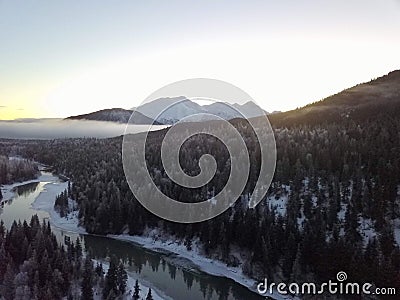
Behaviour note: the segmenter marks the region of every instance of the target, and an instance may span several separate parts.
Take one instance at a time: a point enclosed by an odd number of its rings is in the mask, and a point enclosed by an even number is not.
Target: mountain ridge
[[[359,121],[374,117],[378,114],[384,115],[387,114],[392,115],[400,113],[400,70],[396,70],[375,79],[370,80],[369,82],[361,83],[325,98],[321,100],[290,111],[274,114],[269,116],[271,123],[280,126],[287,126],[303,124],[306,125],[312,125],[330,122],[342,121],[348,119]]]
[[[243,118],[242,114],[248,117],[255,117],[268,113],[260,108],[254,103],[250,101],[244,104],[231,104],[223,102],[215,102],[211,104],[201,105],[188,99],[182,95],[178,97],[160,98],[144,104],[130,110],[119,108],[103,109],[95,112],[68,117],[64,120],[89,120],[104,121],[122,123],[128,123],[129,121],[133,124],[153,124],[157,125],[164,124],[173,124],[186,117],[198,114],[209,114],[217,116],[227,120],[238,118]],[[212,117],[204,117],[200,116],[197,121],[203,121],[215,119]],[[134,111],[135,116],[133,120],[129,119]]]
[[[129,120],[134,110],[128,110],[121,108],[112,108],[110,109],[104,109],[90,113],[73,116],[63,119],[66,120],[90,120],[111,122],[122,123],[128,123]],[[161,123],[154,121],[150,118],[144,115],[139,112],[135,112],[135,117],[132,124],[138,124],[136,125],[145,124],[149,124],[160,125]]]
[[[157,99],[130,110],[120,108],[104,109],[91,113],[68,117],[67,120],[81,119],[127,123],[133,111],[137,112],[133,124],[173,124],[186,117],[194,114],[205,113],[213,114],[227,120],[239,119],[243,116],[237,113],[236,108],[248,117],[255,118],[259,117],[261,111],[267,115],[273,125],[280,126],[287,126],[303,124],[310,125],[353,119],[357,121],[373,117],[378,113],[382,115],[389,114],[400,114],[400,70],[394,70],[385,75],[340,91],[323,99],[289,111],[268,113],[251,102],[240,104],[227,105],[223,102],[215,102],[211,104],[201,105],[190,100],[183,96]],[[160,116],[154,114],[164,110]],[[210,119],[200,119],[197,121],[206,121]]]
[[[241,104],[236,103],[232,104],[225,102],[214,102],[210,104],[201,105],[183,96],[175,97],[160,98],[144,104],[136,108],[136,111],[138,111],[145,115],[157,120],[159,122],[165,124],[173,124],[189,116],[200,114],[209,114],[218,116],[214,118],[211,116],[208,117],[200,115],[197,121],[205,121],[218,119],[218,117],[227,120],[238,118],[243,118],[243,115],[248,118],[256,117],[268,113],[260,108],[258,105],[251,101]]]

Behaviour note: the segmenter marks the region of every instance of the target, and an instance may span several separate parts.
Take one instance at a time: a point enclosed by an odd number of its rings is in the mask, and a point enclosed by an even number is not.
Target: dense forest
[[[2,222],[0,224],[0,298],[7,300],[52,300],[59,299],[78,300],[105,299],[109,300],[131,298],[152,300],[151,289],[147,293],[147,297],[140,289],[138,282],[132,287],[127,287],[127,275],[122,262],[117,260],[115,256],[111,256],[106,273],[101,263],[93,261],[90,256],[91,250],[87,249],[87,255],[85,255],[79,238],[75,241],[66,241],[64,245],[59,244],[48,223],[40,223],[39,219],[35,214],[29,222],[14,222],[9,230],[6,230]]]
[[[265,199],[254,209],[248,209],[248,197],[257,174],[259,164],[256,143],[251,141],[251,133],[247,132],[246,122],[235,120],[234,124],[246,137],[253,163],[248,184],[242,196],[235,205],[218,217],[208,221],[189,225],[178,224],[160,219],[147,211],[134,198],[126,182],[121,161],[121,138],[106,139],[78,139],[43,141],[24,141],[19,144],[18,153],[22,155],[53,166],[56,172],[66,174],[74,183],[58,203],[66,203],[67,194],[78,203],[80,221],[88,232],[102,234],[127,232],[140,235],[148,228],[158,228],[162,233],[181,240],[191,249],[192,243],[197,241],[202,247],[205,255],[225,261],[229,265],[240,265],[246,274],[257,279],[267,278],[302,282],[308,280],[324,281],[334,278],[337,272],[343,269],[354,282],[372,282],[377,286],[400,286],[400,250],[395,238],[399,231],[400,209],[400,158],[398,154],[400,147],[400,121],[396,115],[387,114],[384,118],[366,118],[362,121],[347,120],[309,125],[295,124],[289,127],[274,127],[278,156],[274,180]],[[206,198],[222,189],[231,169],[222,166],[229,165],[229,156],[218,140],[205,135],[199,135],[190,139],[183,147],[181,157],[183,168],[192,171],[202,153],[212,153],[218,163],[218,176],[196,194]],[[162,166],[159,153],[160,143],[166,130],[151,133],[146,150],[147,163],[156,183],[166,193],[181,201],[200,201],[190,197],[191,191],[176,185],[168,179]],[[16,149],[3,145],[1,152],[11,154]]]
[[[378,287],[400,287],[400,154],[400,106],[398,85],[400,70],[368,83],[351,88],[324,100],[290,112],[270,116],[277,144],[277,162],[273,182],[262,202],[254,209],[250,209],[248,203],[260,170],[260,146],[247,121],[239,119],[230,121],[244,138],[252,162],[248,181],[244,191],[236,203],[220,216],[205,222],[185,225],[163,220],[150,213],[135,199],[125,179],[121,156],[122,137],[107,139],[65,139],[46,141],[19,141],[3,140],[0,144],[0,155],[18,155],[53,166],[55,172],[68,176],[72,183],[56,200],[56,208],[63,216],[71,210],[71,200],[77,207],[81,224],[89,233],[104,234],[127,233],[140,236],[151,229],[157,229],[160,235],[182,241],[190,252],[194,242],[200,247],[204,255],[221,260],[232,266],[240,266],[247,275],[259,280],[263,278],[300,283],[307,281],[325,282],[336,277],[338,271],[345,271],[353,282],[371,282]],[[146,146],[147,167],[154,181],[163,193],[178,201],[195,202],[208,199],[223,189],[231,170],[230,159],[226,147],[214,137],[203,134],[193,136],[184,143],[180,153],[182,169],[192,176],[199,172],[198,163],[202,154],[211,154],[217,161],[217,174],[206,186],[196,189],[183,188],[168,178],[161,162],[160,149],[163,138],[168,129],[149,133]],[[185,126],[219,126],[210,122]]]
[[[0,184],[7,184],[20,181],[23,181],[35,178],[38,174],[37,164],[25,159],[10,159],[6,156],[0,156]]]
[[[10,159],[6,156],[0,154],[0,184],[8,184],[16,182],[23,181],[36,178],[38,176],[39,172],[36,164],[29,160],[25,159]],[[3,194],[0,188],[0,200],[4,199],[3,198]]]

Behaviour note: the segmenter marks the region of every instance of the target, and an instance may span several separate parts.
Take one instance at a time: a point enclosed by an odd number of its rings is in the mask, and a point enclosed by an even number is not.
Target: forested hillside
[[[30,161],[21,159],[14,159],[10,160],[8,157],[0,155],[0,184],[5,184],[32,179],[38,174],[38,169],[36,164]]]
[[[93,296],[93,286],[96,284],[93,265],[90,259],[86,260],[82,259],[82,249],[80,243],[69,243],[68,247],[60,246],[51,231],[49,224],[40,224],[38,217],[34,216],[29,223],[14,222],[9,231],[5,230],[2,222],[0,226],[0,293],[3,299],[46,299],[51,300],[64,298],[68,295],[68,299],[78,299],[82,279],[84,278],[83,289],[87,294],[89,290]]]
[[[395,231],[398,238],[400,214],[399,179],[400,159],[398,153],[400,146],[400,121],[397,117],[388,115],[383,119],[369,120],[359,123],[349,120],[345,122],[313,126],[305,125],[275,129],[278,157],[275,177],[267,197],[254,209],[248,209],[246,193],[233,207],[217,218],[197,224],[185,225],[164,221],[147,212],[134,198],[125,180],[121,162],[121,138],[105,140],[88,139],[24,142],[26,147],[21,154],[55,166],[57,171],[72,177],[71,195],[79,205],[81,222],[88,231],[101,234],[122,232],[126,229],[132,234],[141,234],[146,227],[156,228],[185,241],[199,240],[206,255],[214,255],[230,264],[243,262],[242,267],[248,275],[258,278],[265,276],[301,281],[313,276],[318,280],[332,279],[339,270],[345,270],[352,279],[360,281],[373,281],[378,286],[395,286],[399,285],[400,253],[395,237]],[[159,185],[179,199],[188,192],[164,178],[158,155],[148,155],[149,169],[160,170],[160,176],[153,177]],[[205,136],[198,136],[198,144],[204,147],[193,148],[185,159],[195,164],[200,154],[212,148],[222,165],[229,159],[222,148],[213,145],[216,141],[204,142]],[[225,180],[215,180],[204,195],[220,191]],[[149,152],[158,150],[157,140],[162,138],[163,132],[155,132]],[[221,168],[219,178],[225,178],[230,170]]]
[[[54,166],[56,171],[70,177],[73,183],[68,195],[78,202],[80,221],[88,232],[102,234],[127,232],[140,235],[147,228],[157,228],[160,233],[183,241],[190,250],[193,242],[198,242],[206,255],[223,260],[229,265],[240,265],[246,274],[257,279],[264,278],[302,282],[313,279],[320,282],[335,278],[337,271],[345,271],[353,282],[372,282],[377,286],[389,286],[400,287],[400,120],[398,112],[399,102],[394,98],[380,103],[379,110],[375,104],[363,105],[361,111],[353,110],[354,118],[339,115],[323,120],[323,115],[319,116],[319,121],[311,117],[307,123],[302,117],[284,127],[282,116],[272,119],[277,146],[277,165],[273,182],[266,197],[255,209],[248,209],[248,198],[257,177],[260,163],[257,144],[246,121],[238,119],[231,121],[245,137],[252,163],[249,182],[241,197],[234,206],[218,217],[205,222],[188,225],[178,224],[160,219],[147,211],[134,198],[126,182],[121,161],[121,137],[107,140],[83,139],[20,142],[19,154]],[[217,176],[207,186],[194,193],[173,183],[166,175],[161,163],[159,149],[166,130],[150,133],[146,150],[148,168],[158,186],[167,194],[180,201],[197,201],[208,198],[222,189],[229,175],[229,154],[216,138],[203,135],[194,136],[185,143],[181,155],[183,170],[195,170],[201,154],[211,153],[218,161]],[[3,144],[2,153],[8,153],[15,150]]]
[[[340,122],[349,119],[356,121],[362,121],[366,119],[384,118],[387,114],[399,116],[400,112],[400,70],[396,70],[369,82],[357,85],[321,100],[291,111],[275,114],[269,116],[270,120],[278,126],[285,126],[313,124],[313,125],[334,122]]]
[[[66,242],[66,245],[60,245],[51,230],[49,223],[40,224],[39,219],[35,214],[28,223],[14,222],[8,232],[1,221],[0,225],[0,298],[7,300],[32,300],[79,299],[92,300],[96,294],[104,299],[122,299],[121,296],[126,294],[127,288],[127,275],[122,263],[112,255],[106,275],[101,264],[97,262],[96,267],[89,255],[83,256],[83,250],[80,240]]]

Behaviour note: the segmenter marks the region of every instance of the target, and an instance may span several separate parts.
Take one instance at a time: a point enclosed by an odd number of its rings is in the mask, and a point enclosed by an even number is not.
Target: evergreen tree
[[[135,281],[133,296],[132,299],[135,300],[139,300],[140,298],[140,289],[141,291],[138,280]]]
[[[75,245],[76,256],[77,254],[78,258],[81,257],[82,257],[82,251],[83,253],[81,242],[79,237],[77,237]]]
[[[122,262],[120,262],[120,263],[117,270],[117,287],[120,295],[122,295],[125,293],[126,289],[126,284],[128,276],[124,268],[124,266]]]
[[[95,270],[95,272],[99,277],[103,277],[104,273],[103,267],[102,263],[97,262]]]
[[[9,262],[7,266],[7,269],[4,278],[1,290],[1,293],[5,300],[13,300],[14,298],[15,290],[14,281],[15,273],[11,262]]]
[[[111,293],[114,295],[118,295],[116,294],[117,288],[117,269],[118,271],[117,261],[115,256],[112,256],[110,263],[109,268],[105,277],[105,284],[103,290],[103,297],[104,299],[108,299]]]
[[[89,292],[95,283],[92,279],[93,268],[88,259],[82,272],[78,267],[81,263],[82,258],[65,252],[62,246],[59,245],[47,222],[40,225],[38,217],[33,215],[29,226],[27,222],[14,222],[9,231],[5,232],[3,236],[0,236],[0,275],[2,275],[0,288],[1,296],[5,299],[16,299],[20,300],[35,299],[61,299],[67,297],[71,292],[71,286],[81,282],[83,299],[92,299],[94,294]],[[73,295],[76,300],[78,295]]]
[[[285,279],[303,274],[302,278],[314,278],[319,281],[332,278],[339,270],[347,269],[352,278],[370,273],[376,284],[389,286],[389,278],[398,278],[398,244],[394,237],[393,227],[400,215],[398,189],[400,182],[400,157],[396,150],[400,148],[400,139],[396,138],[400,130],[400,106],[396,100],[392,107],[379,116],[365,118],[364,114],[375,110],[363,106],[363,111],[353,110],[348,118],[329,116],[323,113],[305,118],[300,122],[295,122],[297,112],[289,112],[284,119],[272,121],[278,152],[275,175],[269,192],[261,205],[254,209],[248,209],[248,200],[256,182],[260,163],[259,148],[245,121],[237,120],[232,123],[244,137],[248,146],[251,163],[249,181],[239,200],[217,218],[189,226],[163,221],[151,214],[136,201],[124,177],[120,151],[122,138],[104,139],[78,139],[54,141],[16,141],[17,147],[0,144],[0,154],[7,154],[11,151],[19,151],[22,155],[54,166],[56,172],[65,173],[74,183],[66,193],[77,202],[81,222],[88,232],[100,234],[121,233],[127,225],[130,234],[141,234],[146,227],[181,239],[189,249],[193,246],[189,241],[198,240],[206,255],[231,259],[231,248],[249,254],[243,266],[244,271],[254,277],[284,275]],[[166,194],[179,201],[195,202],[221,191],[230,174],[230,161],[228,153],[211,138],[200,135],[194,137],[182,147],[181,158],[188,170],[194,170],[202,153],[211,153],[217,162],[217,176],[204,187],[195,192],[176,185],[165,174],[159,152],[167,129],[151,133],[151,140],[146,147],[146,159],[149,171],[156,185]],[[14,230],[1,257],[12,257],[18,265],[23,258],[36,249],[39,264],[46,247],[50,265],[54,256],[43,237],[47,233],[31,230],[36,239],[30,250],[20,249],[25,240],[19,231]],[[9,164],[0,164],[0,181],[9,181],[8,174],[21,175],[16,169],[8,173]],[[376,240],[367,245],[367,231],[377,233]],[[0,260],[0,274],[6,271]],[[171,268],[171,277],[177,272]],[[33,221],[32,228],[40,225]],[[37,289],[45,288],[41,282]],[[71,246],[71,253],[75,252],[75,248]],[[67,259],[74,260],[75,254]],[[65,268],[63,275],[70,271]]]
[[[88,257],[85,258],[85,259],[81,285],[81,289],[82,299],[85,300],[92,300],[93,298],[93,265],[92,260]]]
[[[147,295],[146,298],[146,300],[153,300],[152,293],[152,291],[150,287]]]
[[[120,296],[124,294],[126,290],[127,274],[125,270],[122,262],[118,262],[118,259],[113,255],[110,261],[110,265],[107,273],[105,277],[105,284],[103,290],[103,299],[112,299],[111,296],[116,297]]]

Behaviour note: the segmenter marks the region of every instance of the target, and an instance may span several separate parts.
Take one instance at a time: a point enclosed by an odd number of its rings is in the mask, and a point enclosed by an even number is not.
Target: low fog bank
[[[18,119],[20,120],[6,121],[0,120],[0,138],[21,139],[46,139],[69,138],[78,138],[85,137],[106,138],[124,135],[126,128],[126,124],[122,124],[110,122],[97,121],[75,120],[51,119]],[[127,132],[132,133],[136,133],[145,131],[149,129],[149,125],[129,125]],[[152,126],[150,130],[156,130],[164,128],[166,126]]]

